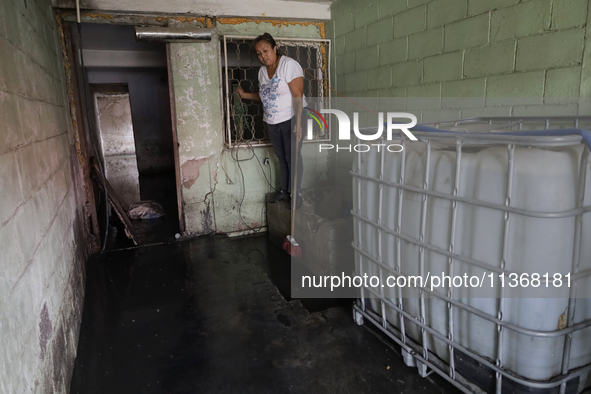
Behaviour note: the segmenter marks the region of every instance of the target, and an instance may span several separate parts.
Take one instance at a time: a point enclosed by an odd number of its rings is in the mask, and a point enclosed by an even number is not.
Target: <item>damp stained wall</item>
[[[140,194],[139,175],[134,137],[134,130],[131,117],[130,101],[129,94],[103,94],[95,93],[94,97],[95,101],[97,122],[102,152],[105,162],[105,176],[114,190],[123,207],[127,207],[132,203],[141,201]]]
[[[271,166],[262,165],[266,154],[266,148],[255,148],[251,150],[243,148],[225,149],[223,132],[222,96],[220,84],[220,39],[223,34],[232,35],[255,36],[267,32],[277,37],[322,38],[320,28],[312,23],[285,24],[221,18],[217,20],[212,41],[204,43],[175,43],[170,46],[176,116],[176,125],[181,178],[181,188],[186,231],[190,233],[203,234],[215,232],[238,233],[266,225],[266,217],[264,209],[265,194],[273,190],[265,178],[270,179],[274,187],[278,188],[278,164],[272,146],[268,147]],[[302,187],[311,186],[327,169],[326,155],[315,155],[317,144],[305,144],[303,151],[305,166]]]
[[[141,175],[174,171],[174,163],[168,80],[166,65],[166,48],[164,43],[154,43],[136,42],[135,35],[134,21],[128,21],[129,25],[93,23],[83,23],[81,29],[84,65],[87,69],[89,84],[126,84],[128,88],[134,129],[138,168]]]
[[[0,2],[0,129],[0,243],[2,250],[0,257],[0,381],[0,393],[67,393],[77,346],[84,287],[84,237],[81,233],[83,218],[77,198],[79,188],[73,179],[78,179],[79,169],[66,96],[61,46],[51,3],[47,0],[5,0]]]
[[[361,2],[349,0],[337,0],[331,4],[331,20],[327,25],[327,36],[333,40],[333,86],[348,97],[401,98],[400,110],[412,110],[422,122],[483,116],[566,116],[589,113],[589,100],[578,100],[591,95],[591,32],[588,28],[591,9],[587,0],[510,0],[496,1],[474,0],[366,0]],[[354,155],[339,151],[336,171],[342,183],[350,182],[349,173]],[[371,121],[375,126],[375,116]]]

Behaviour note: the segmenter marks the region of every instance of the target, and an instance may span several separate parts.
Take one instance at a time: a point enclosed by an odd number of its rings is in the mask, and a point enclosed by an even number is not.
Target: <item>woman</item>
[[[277,52],[276,42],[270,34],[266,33],[254,39],[254,48],[259,60],[264,65],[260,68],[258,76],[260,88],[258,93],[246,93],[239,87],[237,91],[241,98],[262,101],[264,110],[264,121],[268,126],[269,135],[279,161],[281,174],[280,191],[270,202],[275,203],[290,199],[292,191],[298,189],[292,185],[292,167],[291,158],[292,146],[298,145],[298,176],[297,185],[300,184],[303,168],[301,152],[302,135],[301,118],[303,104],[303,71],[301,66],[294,60]],[[296,199],[299,207],[300,200],[299,195]],[[294,126],[292,130],[292,120]]]

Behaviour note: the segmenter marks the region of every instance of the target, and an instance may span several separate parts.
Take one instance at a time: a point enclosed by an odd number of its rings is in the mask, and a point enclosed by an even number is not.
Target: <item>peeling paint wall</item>
[[[213,40],[206,43],[171,43],[171,60],[176,112],[176,123],[181,173],[183,207],[187,232],[201,234],[216,232],[230,233],[246,231],[264,226],[266,221],[264,207],[265,194],[273,190],[265,178],[270,180],[274,187],[278,188],[279,167],[272,146],[268,148],[271,165],[264,167],[265,147],[251,149],[237,148],[231,150],[225,149],[223,132],[222,96],[220,82],[220,70],[221,36],[225,34],[234,35],[256,36],[266,32],[278,37],[322,38],[323,25],[315,22],[291,22],[259,21],[236,18],[221,18],[215,21]],[[316,182],[318,172],[326,171],[326,157],[319,159],[315,152],[317,144],[306,144],[303,151],[305,166],[303,188]],[[261,163],[253,155],[253,151]]]
[[[67,393],[76,352],[84,291],[84,236],[82,229],[81,201],[76,199],[80,188],[76,181],[80,172],[65,93],[64,70],[56,23],[49,0],[2,0],[0,5],[0,243],[2,250],[0,257],[0,383],[0,393]]]
[[[129,94],[95,94],[96,112],[99,134],[103,156],[105,160],[105,176],[113,188],[124,208],[133,203],[141,201],[140,194],[139,175],[130,105]]]

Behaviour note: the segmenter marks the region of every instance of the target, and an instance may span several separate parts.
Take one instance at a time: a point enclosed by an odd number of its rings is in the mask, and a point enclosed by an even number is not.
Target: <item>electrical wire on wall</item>
[[[241,209],[244,202],[246,188],[243,170],[242,169],[241,162],[251,161],[249,160],[255,159],[258,164],[269,187],[275,191],[278,191],[273,186],[269,180],[265,171],[261,163],[259,158],[250,143],[246,142],[246,143],[237,144],[232,148],[230,150],[232,159],[237,163],[241,177],[242,181],[242,194],[241,199],[239,203],[238,212],[241,222],[250,230],[256,232],[260,231],[263,226],[258,227],[254,228],[248,225],[244,219]],[[246,145],[251,154],[249,158],[239,158],[240,145]],[[263,204],[263,210],[265,205]],[[271,176],[271,172],[269,169],[270,174]],[[262,220],[262,213],[261,218]]]

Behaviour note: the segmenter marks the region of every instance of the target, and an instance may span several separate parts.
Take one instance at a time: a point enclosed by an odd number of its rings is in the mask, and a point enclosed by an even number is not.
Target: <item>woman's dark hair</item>
[[[260,35],[254,39],[252,46],[252,48],[253,54],[256,50],[256,46],[259,42],[263,41],[268,43],[274,49],[277,45],[273,37],[268,33],[263,33],[265,34]]]

